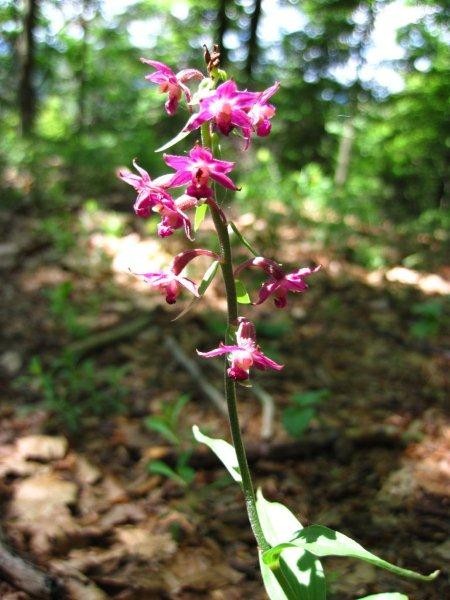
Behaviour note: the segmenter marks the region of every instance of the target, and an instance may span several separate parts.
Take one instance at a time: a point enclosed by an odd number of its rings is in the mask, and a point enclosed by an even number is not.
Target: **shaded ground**
[[[2,524],[10,544],[50,573],[71,579],[72,598],[264,599],[251,538],[239,492],[224,475],[222,468],[190,439],[191,426],[196,423],[212,435],[228,437],[226,421],[197,387],[163,342],[169,333],[190,358],[194,348],[211,349],[222,336],[220,287],[210,289],[209,299],[178,321],[170,322],[185,305],[177,305],[171,312],[126,270],[141,271],[149,265],[165,264],[178,243],[143,242],[127,221],[87,211],[81,213],[76,238],[64,237],[64,228],[42,229],[38,220],[31,217],[15,222],[8,213],[2,214],[2,251],[3,289],[0,322],[3,334],[1,365],[0,484]],[[407,270],[370,272],[345,261],[344,240],[339,247],[308,242],[308,232],[295,230],[280,228],[285,246],[278,251],[292,264],[323,263],[323,272],[315,277],[307,294],[292,299],[289,314],[264,305],[255,312],[260,343],[268,355],[286,364],[283,374],[259,374],[256,380],[274,399],[276,410],[271,440],[261,440],[261,405],[251,390],[242,389],[240,409],[246,441],[252,449],[254,477],[269,499],[286,502],[304,523],[319,522],[348,534],[389,561],[426,573],[447,566],[449,557],[448,507],[450,494],[450,429],[446,420],[448,352],[444,335],[448,309],[440,294],[425,295],[423,289],[445,290],[444,270],[423,286],[400,283]],[[441,600],[450,594],[445,574],[430,584],[405,581],[361,563],[331,560],[326,563],[332,599],[346,600],[381,591],[401,590],[415,600]],[[314,390],[329,392],[298,445],[281,426],[281,416],[294,394]],[[159,417],[186,392],[191,398],[182,411],[172,444],[145,423],[148,416]],[[185,451],[193,452],[190,463],[197,469],[188,484],[150,472],[148,463],[160,459],[176,470],[177,457]],[[199,364],[204,379],[220,387],[220,376],[210,361]],[[0,582],[0,597],[9,599],[30,597]],[[99,333],[114,332],[125,323],[133,332],[104,340]],[[54,364],[68,347],[80,351],[75,360]],[[247,219],[247,234],[265,229]],[[284,443],[288,458],[275,450]]]

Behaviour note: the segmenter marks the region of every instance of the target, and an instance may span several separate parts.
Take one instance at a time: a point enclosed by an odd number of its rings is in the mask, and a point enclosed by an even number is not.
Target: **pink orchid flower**
[[[280,370],[284,367],[263,354],[256,342],[255,328],[252,322],[240,316],[238,329],[236,333],[236,345],[226,345],[221,342],[219,347],[208,352],[196,352],[201,356],[205,358],[211,358],[226,354],[230,354],[228,358],[231,364],[227,371],[228,376],[235,380],[245,380],[249,378],[249,371],[251,367],[255,367],[261,370],[271,369]]]
[[[166,302],[170,304],[175,303],[181,292],[181,288],[183,287],[190,291],[194,296],[199,297],[198,287],[192,280],[180,275],[181,272],[191,260],[200,255],[204,255],[219,260],[220,258],[217,254],[205,249],[195,249],[182,252],[173,259],[172,264],[168,271],[143,273],[137,274],[144,277],[145,281],[157,290],[166,296]]]
[[[151,178],[147,171],[142,168],[133,160],[133,165],[140,175],[136,175],[126,170],[119,170],[118,174],[121,179],[133,187],[138,193],[134,206],[134,210],[137,216],[143,217],[148,217],[154,212],[159,213],[162,219],[158,227],[158,235],[161,237],[166,237],[170,235],[178,228],[184,227],[187,237],[192,240],[192,232],[191,223],[188,216],[181,210],[187,206],[192,206],[193,197],[190,204],[186,202],[186,198],[182,197],[178,206],[177,201],[172,198],[167,191],[167,188],[171,186],[171,181],[174,175],[165,175],[153,180]]]
[[[171,116],[175,113],[178,107],[179,101],[184,92],[186,101],[190,103],[191,97],[190,89],[184,83],[190,79],[204,79],[203,73],[195,69],[185,69],[180,71],[176,74],[166,65],[160,62],[141,58],[142,62],[151,66],[157,70],[144,78],[159,85],[160,92],[168,93],[168,99],[165,104],[166,112]]]
[[[139,166],[135,160],[133,160],[133,166],[138,171],[139,175],[134,174],[127,170],[121,169],[118,173],[118,177],[133,187],[138,193],[134,206],[134,210],[137,216],[144,217],[148,217],[154,207],[165,201],[173,201],[166,189],[170,185],[171,175],[165,175],[156,179],[152,180],[148,172]]]
[[[191,223],[189,217],[177,206],[176,201],[171,200],[171,202],[165,201],[153,208],[154,212],[158,212],[161,217],[161,221],[158,225],[157,229],[159,237],[167,237],[173,234],[175,230],[184,227],[185,232],[188,239],[193,240]]]
[[[241,264],[235,271],[235,276],[238,277],[241,271],[246,268],[255,267],[264,270],[269,277],[262,285],[260,289],[258,301],[254,304],[258,305],[265,301],[270,296],[274,296],[274,303],[277,308],[284,308],[287,303],[287,294],[289,291],[294,292],[305,292],[308,288],[305,278],[318,271],[321,267],[320,265],[312,269],[307,267],[292,273],[286,274],[279,264],[272,260],[261,257],[256,257]]]
[[[252,124],[251,118],[247,114],[247,110],[249,110],[257,95],[251,92],[239,91],[235,82],[230,79],[220,85],[207,96],[201,99],[199,112],[191,117],[183,129],[186,131],[191,131],[196,129],[202,125],[206,121],[213,120],[218,128],[224,135],[228,135],[234,127],[241,128],[246,138],[251,130]]]
[[[171,186],[175,187],[191,182],[187,192],[188,194],[199,198],[212,196],[212,191],[208,186],[209,180],[212,179],[228,189],[237,190],[237,186],[233,182],[226,174],[230,172],[233,168],[235,163],[216,159],[213,156],[212,152],[207,148],[196,145],[190,151],[188,156],[181,156],[164,154],[164,159],[167,165],[173,168],[176,172],[171,181]]]
[[[270,133],[271,127],[270,119],[275,115],[275,107],[268,103],[268,99],[277,92],[280,86],[280,82],[275,82],[275,84],[259,94],[259,98],[253,103],[247,115],[251,118],[253,130],[255,131],[258,136],[266,136]]]

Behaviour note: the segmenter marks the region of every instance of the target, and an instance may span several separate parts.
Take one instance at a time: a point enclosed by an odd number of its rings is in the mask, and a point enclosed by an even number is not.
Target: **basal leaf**
[[[291,542],[302,547],[318,557],[333,556],[342,556],[360,559],[401,576],[426,581],[434,579],[440,571],[436,571],[429,575],[423,575],[413,571],[399,567],[377,557],[377,556],[366,550],[359,544],[345,535],[320,525],[313,525],[301,530]]]
[[[275,552],[274,561],[270,566],[264,561],[265,556],[270,554],[273,550],[268,550],[260,559],[261,572],[266,590],[271,600],[324,600],[326,596],[325,579],[320,561],[310,553],[301,548],[296,548],[288,541],[296,536],[302,528],[301,524],[289,509],[280,503],[267,501],[259,489],[257,495],[257,509],[264,535],[269,544],[273,546],[282,546]]]
[[[194,425],[192,429],[194,437],[197,441],[206,445],[214,452],[224,465],[234,480],[241,484],[242,482],[237,457],[234,447],[224,440],[211,438],[201,433],[198,426]]]
[[[303,528],[300,522],[288,508],[280,503],[267,501],[264,497],[260,488],[257,492],[257,501],[256,505],[258,514],[265,538],[272,547],[289,542],[298,535]]]
[[[279,568],[274,571],[269,568],[260,555],[260,566],[264,585],[270,600],[325,600],[326,596],[326,588],[324,576],[320,561],[311,554],[298,548],[292,548],[283,552],[279,562]]]

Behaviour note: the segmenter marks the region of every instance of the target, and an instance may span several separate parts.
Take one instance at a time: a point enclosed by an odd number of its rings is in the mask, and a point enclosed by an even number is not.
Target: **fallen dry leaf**
[[[33,551],[40,554],[47,554],[55,544],[61,544],[71,532],[76,531],[77,527],[68,506],[75,504],[78,490],[77,485],[71,482],[60,479],[56,474],[49,470],[45,470],[17,483],[14,494],[9,507],[15,521],[9,523],[30,536],[30,545]]]
[[[33,435],[29,435],[18,439],[16,443],[19,455],[26,459],[32,459],[46,462],[63,458],[67,452],[68,446],[67,439],[61,436]]]
[[[118,539],[124,546],[127,552],[130,554],[146,560],[151,560],[155,559],[160,560],[172,555],[176,552],[177,547],[170,535],[166,533],[156,534],[150,530],[143,527],[131,526],[116,529],[116,534]]]

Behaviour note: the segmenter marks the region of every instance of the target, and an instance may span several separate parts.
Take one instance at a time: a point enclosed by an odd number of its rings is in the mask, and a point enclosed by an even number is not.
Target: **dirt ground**
[[[195,423],[210,435],[229,439],[227,421],[167,345],[168,336],[200,369],[202,379],[220,389],[221,377],[211,361],[200,361],[193,351],[215,348],[221,337],[223,299],[219,285],[212,287],[207,299],[178,320],[172,321],[187,304],[182,300],[170,309],[130,272],[129,254],[163,262],[178,243],[162,247],[129,227],[119,238],[101,230],[91,220],[67,250],[41,234],[36,217],[13,219],[2,213],[0,255],[2,275],[0,377],[0,487],[1,523],[8,547],[64,583],[72,599],[264,599],[254,546],[240,493],[213,456],[195,443],[189,432]],[[254,477],[268,499],[285,502],[304,524],[319,523],[343,532],[386,560],[427,574],[439,568],[443,573],[431,584],[402,579],[361,562],[338,559],[324,560],[331,599],[350,600],[381,591],[401,591],[414,600],[442,600],[450,597],[449,564],[450,430],[448,419],[448,340],[442,327],[428,337],[413,335],[419,318],[411,307],[443,296],[412,279],[407,281],[387,271],[371,272],[351,264],[329,247],[289,245],[290,232],[281,232],[288,264],[323,264],[322,272],[310,279],[309,293],[292,297],[286,312],[276,311],[268,302],[257,309],[245,306],[242,312],[256,320],[259,343],[268,355],[286,364],[282,372],[257,373],[254,380],[274,401],[275,413],[262,437],[262,404],[255,390],[239,388],[239,408]],[[77,428],[68,428],[44,393],[46,377],[30,374],[29,363],[38,356],[44,371],[54,374],[50,384],[69,406],[77,401],[76,393],[89,394],[79,383],[89,373],[76,367],[83,361],[93,361],[95,371],[125,368],[121,382],[123,411],[83,411]],[[291,438],[282,426],[282,415],[296,393],[325,389],[327,393],[300,439]],[[174,443],[148,424],[148,417],[158,417],[184,393],[190,398],[181,411]],[[194,470],[187,482],[152,471],[148,464],[159,459],[175,471],[185,451]],[[56,385],[52,362],[68,348],[78,353],[67,379]],[[0,597],[5,600],[32,598],[20,586],[0,581]],[[95,388],[92,402],[104,402],[104,396]],[[448,285],[442,272],[429,274]]]

